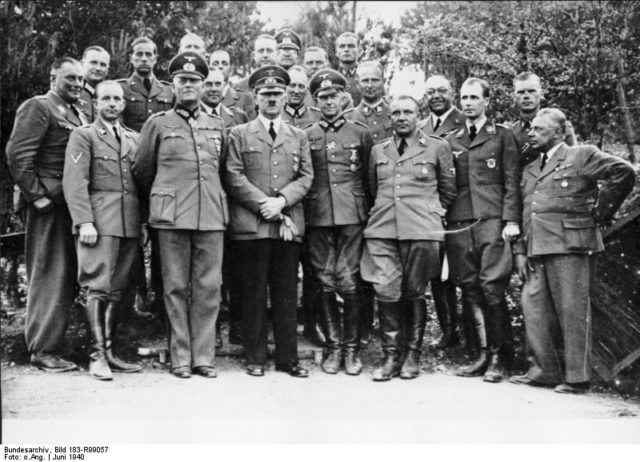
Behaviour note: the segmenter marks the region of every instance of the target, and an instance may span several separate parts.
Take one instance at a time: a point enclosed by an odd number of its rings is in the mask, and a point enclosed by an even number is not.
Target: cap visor
[[[262,87],[258,89],[256,89],[256,93],[258,94],[271,93],[285,93],[285,89],[283,87],[275,86],[269,86],[267,87]]]

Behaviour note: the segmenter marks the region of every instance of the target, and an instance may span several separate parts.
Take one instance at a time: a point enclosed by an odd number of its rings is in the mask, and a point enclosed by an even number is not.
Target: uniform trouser
[[[98,241],[93,247],[80,243],[76,236],[76,245],[78,260],[78,281],[81,287],[87,288],[87,299],[93,298],[113,302],[120,302],[132,276],[136,274],[140,265],[140,238],[125,238],[110,236],[99,236]]]
[[[55,204],[53,210],[45,213],[38,213],[33,205],[29,204],[22,210],[25,227],[25,251],[27,274],[29,285],[25,326],[25,337],[28,350],[33,353],[52,353],[61,348],[68,322],[69,311],[73,303],[76,290],[77,263],[72,232],[72,222],[66,204]]]
[[[309,227],[306,234],[308,255],[314,278],[324,292],[337,292],[341,294],[355,294],[358,285],[363,244],[363,225],[346,225],[331,227]]]
[[[213,366],[215,357],[215,340],[216,332],[215,325],[219,312],[223,240],[223,231],[166,230],[157,230],[161,259],[165,306],[171,329],[170,338],[170,348],[172,369],[183,367]]]
[[[447,252],[449,260],[450,272],[452,281],[463,288],[463,296],[468,303],[480,304],[497,305],[504,302],[505,292],[508,286],[512,269],[512,257],[510,245],[501,238],[502,226],[502,219],[488,219],[479,221],[469,229],[456,233],[447,234],[446,239]],[[468,227],[472,223],[466,222],[450,223],[447,231],[454,231]]]
[[[528,346],[531,354],[530,360],[532,364],[527,374],[531,379],[548,384],[589,382],[591,377],[590,355],[592,342],[590,292],[594,282],[597,255],[575,254],[556,254],[529,258],[535,272],[529,272],[529,280],[524,286],[522,292],[522,302]],[[563,362],[561,355],[564,350]]]
[[[411,300],[424,299],[428,282],[439,274],[440,268],[440,242],[427,240],[366,239],[365,246],[361,262],[361,273],[364,280],[373,284],[377,299],[384,302],[394,302],[402,300]]]
[[[238,277],[244,327],[245,356],[248,364],[263,365],[267,359],[267,286],[270,294],[275,344],[275,362],[282,365],[296,363],[298,359],[297,352],[296,324],[297,292],[297,275],[300,247],[298,242],[287,242],[277,239],[233,240],[234,267],[238,272]]]

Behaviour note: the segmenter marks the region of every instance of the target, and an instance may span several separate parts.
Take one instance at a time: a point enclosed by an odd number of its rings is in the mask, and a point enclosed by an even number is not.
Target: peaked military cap
[[[322,69],[314,74],[311,78],[309,85],[311,93],[314,97],[322,96],[339,92],[345,90],[347,83],[345,77],[338,71],[331,69]]]
[[[290,48],[295,49],[300,52],[302,47],[302,42],[299,36],[293,30],[289,29],[282,29],[277,32],[275,36],[277,43],[277,48]]]
[[[209,72],[208,65],[205,59],[199,54],[192,51],[187,51],[177,55],[170,61],[168,70],[172,77],[176,75],[182,75],[195,76],[202,79],[206,78]]]
[[[256,93],[279,92],[283,93],[290,82],[290,78],[286,70],[280,66],[274,65],[269,65],[258,68],[250,75],[248,84]]]

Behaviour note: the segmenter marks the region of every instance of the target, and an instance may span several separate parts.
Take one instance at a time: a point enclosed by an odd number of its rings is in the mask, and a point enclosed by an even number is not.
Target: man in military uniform
[[[524,168],[521,186],[524,205],[523,220],[524,236],[519,240],[515,250],[517,271],[523,282],[522,301],[531,366],[525,375],[512,377],[511,382],[535,386],[556,386],[555,391],[561,393],[583,393],[588,390],[591,378],[591,291],[594,285],[597,253],[605,250],[599,226],[606,225],[634,186],[636,177],[633,167],[622,159],[602,153],[594,146],[567,146],[565,142],[567,121],[565,115],[559,109],[541,109],[531,123],[528,140],[532,148],[542,153],[538,159],[530,163]]]
[[[225,82],[224,75],[218,70],[210,70],[208,76],[205,78],[203,86],[204,90],[202,102],[202,107],[207,113],[216,115],[222,119],[226,128],[228,128],[248,122],[248,118],[245,112],[236,107],[227,107],[222,103],[223,99],[223,93],[225,86]]]
[[[186,51],[192,51],[200,54],[206,58],[206,47],[203,39],[198,35],[194,33],[186,33],[181,39],[179,43],[179,47],[178,54],[183,53]]]
[[[82,63],[84,74],[84,82],[79,104],[82,111],[89,122],[93,121],[97,115],[94,103],[96,86],[105,79],[109,69],[110,61],[110,55],[105,49],[99,46],[90,46],[83,51]]]
[[[329,62],[328,55],[325,49],[319,47],[313,46],[315,47],[306,47],[303,58],[303,65],[307,70],[307,74],[309,78],[313,75],[320,70],[325,69],[329,67]]]
[[[361,317],[361,302],[358,290],[360,261],[363,244],[363,232],[368,216],[370,205],[364,173],[368,165],[370,150],[373,142],[366,126],[344,118],[340,104],[341,93],[345,91],[346,79],[336,70],[327,69],[314,75],[310,83],[311,91],[322,114],[322,119],[305,130],[309,140],[314,173],[314,180],[305,201],[305,214],[307,226],[306,245],[313,277],[319,290],[315,297],[327,348],[327,355],[322,364],[323,371],[334,375],[340,370],[343,359],[346,373],[352,375],[359,375],[363,367],[358,354],[360,343]],[[345,302],[342,316],[336,302],[336,292]]]
[[[33,97],[22,104],[17,111],[13,130],[6,148],[8,168],[20,192],[15,211],[22,213],[22,219],[25,226],[25,253],[27,273],[29,284],[25,325],[25,338],[32,364],[47,372],[61,372],[75,369],[76,365],[55,355],[62,346],[73,300],[76,277],[76,257],[71,229],[71,219],[63,195],[62,184],[65,150],[71,131],[87,122],[77,105],[82,90],[83,72],[81,63],[72,58],[64,57],[53,63],[51,89],[46,95]]]
[[[126,103],[122,118],[125,125],[139,132],[147,119],[153,114],[171,109],[173,105],[173,94],[170,83],[158,80],[155,76],[153,69],[157,61],[157,49],[155,43],[146,37],[139,37],[133,41],[130,61],[133,67],[134,73],[128,78],[116,80],[123,87]]]
[[[117,311],[130,277],[140,264],[139,251],[141,233],[140,209],[136,187],[132,180],[131,165],[137,145],[138,134],[120,124],[118,120],[124,106],[123,90],[116,81],[104,81],[96,87],[96,100],[97,120],[90,125],[85,125],[74,130],[67,145],[63,181],[63,190],[73,223],[73,233],[76,239],[79,272],[78,279],[80,286],[87,289],[86,313],[92,340],[89,370],[90,376],[99,380],[112,380],[112,369],[119,372],[137,372],[143,368],[139,365],[127,363],[117,358],[113,352]]]
[[[222,104],[228,108],[236,108],[248,114],[247,109],[254,112],[254,101],[251,93],[247,91],[241,91],[237,90],[230,84],[229,79],[231,69],[230,56],[228,52],[224,50],[219,49],[212,52],[209,61],[209,70],[218,70],[222,72],[224,77],[224,87],[222,91],[223,97]]]
[[[222,260],[224,233],[229,217],[225,193],[221,185],[219,170],[226,146],[226,131],[220,118],[208,114],[200,109],[203,81],[208,73],[207,63],[199,53],[185,52],[174,57],[169,64],[176,96],[176,108],[152,117],[144,125],[134,163],[134,177],[148,203],[148,223],[157,230],[164,290],[164,302],[171,327],[170,344],[172,374],[179,378],[189,378],[192,372],[207,378],[217,377],[214,361],[216,336],[215,327],[219,310]]]
[[[506,374],[512,360],[512,347],[513,343],[510,320],[505,298],[505,291],[509,284],[512,267],[511,241],[520,234],[521,203],[518,185],[520,177],[520,169],[515,140],[509,129],[488,119],[485,113],[489,103],[489,86],[483,79],[471,78],[463,83],[460,92],[462,110],[466,118],[464,128],[450,134],[447,138],[455,158],[458,195],[447,216],[448,231],[446,242],[451,274],[454,283],[462,288],[463,301],[473,315],[480,346],[480,357],[472,364],[457,371],[458,375],[472,377],[484,374],[484,380],[488,382],[500,382]]]
[[[378,61],[366,61],[357,66],[357,84],[361,92],[362,99],[352,112],[350,111],[348,117],[368,126],[374,141],[378,142],[391,136],[393,132],[388,103],[384,100],[384,74],[382,66]]]
[[[306,103],[306,99],[309,94],[308,89],[308,78],[304,68],[298,64],[289,69],[288,73],[291,81],[287,87],[285,108],[283,114],[283,120],[287,123],[301,129],[305,129],[320,119],[320,111],[316,108]]]
[[[450,146],[441,138],[425,135],[417,129],[418,115],[418,104],[411,96],[400,96],[393,99],[390,105],[395,136],[373,146],[369,166],[369,182],[374,202],[364,234],[366,243],[361,263],[362,278],[373,284],[377,301],[384,358],[382,366],[374,371],[373,381],[387,381],[396,376],[411,380],[419,375],[420,354],[426,325],[426,307],[425,294],[427,282],[440,274],[440,248],[444,239],[443,218],[456,197],[455,174]]]
[[[302,42],[299,36],[292,29],[282,29],[275,34],[275,38],[277,42],[277,64],[287,70],[298,63],[299,57],[302,47]]]
[[[145,121],[153,114],[171,109],[173,105],[173,93],[170,83],[158,80],[155,76],[153,70],[157,60],[157,49],[155,43],[146,37],[139,37],[133,41],[130,59],[134,72],[128,79],[120,79],[116,81],[123,87],[126,104],[121,117],[124,125],[136,131],[140,131]],[[150,281],[156,296],[152,304],[157,312],[164,312],[161,306],[162,292],[162,280],[160,274],[160,264],[157,253],[157,240],[155,236],[155,231],[151,231],[151,276]],[[142,314],[145,310],[147,290],[146,279],[143,265],[138,273],[132,280],[137,286],[137,291],[133,313]]]
[[[276,65],[277,59],[277,42],[273,35],[266,34],[261,34],[256,39],[254,43],[253,55],[252,55],[255,66],[258,68],[268,65]],[[250,75],[235,83],[234,88],[244,91],[253,92],[249,85]]]
[[[543,94],[540,79],[536,74],[529,72],[522,72],[515,77],[513,81],[514,89],[514,102],[519,114],[519,119],[510,127],[516,139],[520,155],[522,168],[538,158],[540,154],[537,150],[533,149],[529,141],[528,135],[531,126],[531,122],[540,109],[540,105]],[[565,129],[565,136],[564,141],[569,147],[577,144],[575,134],[571,124],[568,120]]]
[[[347,91],[351,96],[354,107],[359,104],[361,100],[360,90],[357,84],[357,79],[356,70],[358,65],[359,49],[359,41],[357,35],[352,32],[344,32],[336,39],[335,46],[336,57],[339,61],[338,71],[344,76],[347,82]]]
[[[426,134],[445,138],[449,133],[458,130],[464,126],[464,116],[453,104],[455,94],[449,80],[440,75],[429,76],[426,82],[425,97],[430,112],[426,119],[419,122],[418,126]],[[436,348],[445,349],[458,345],[457,320],[457,301],[455,285],[450,280],[442,281],[439,277],[431,281],[431,289],[437,315],[442,332],[442,336],[436,344]],[[442,257],[444,258],[444,247]]]
[[[249,83],[254,90],[259,111],[258,118],[246,124],[231,128],[229,139],[229,153],[225,171],[225,180],[230,198],[230,237],[233,242],[233,253],[241,289],[241,304],[243,311],[245,349],[247,374],[262,377],[267,357],[267,286],[269,290],[274,316],[275,356],[276,370],[284,371],[295,377],[308,377],[308,372],[298,364],[296,333],[296,288],[299,253],[305,226],[302,202],[311,185],[313,173],[309,155],[309,143],[304,132],[283,122],[282,113],[285,102],[285,89],[289,82],[288,72],[278,66],[264,66],[251,74]]]

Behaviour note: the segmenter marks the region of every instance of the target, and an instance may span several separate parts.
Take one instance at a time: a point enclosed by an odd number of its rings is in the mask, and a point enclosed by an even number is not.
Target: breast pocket
[[[94,156],[92,165],[93,169],[94,175],[99,176],[113,176],[111,175],[119,176],[120,172],[119,163],[120,159],[118,157],[115,153],[99,152]]]
[[[158,186],[152,188],[150,200],[149,223],[153,224],[172,225],[175,223],[176,206],[175,193],[175,187],[167,186]]]
[[[244,167],[247,170],[259,170],[263,168],[263,154],[256,149],[252,148],[249,150],[241,153]]]
[[[497,153],[492,153],[478,160],[478,184],[493,184],[502,182],[502,167],[500,158]]]
[[[553,175],[553,191],[556,196],[571,196],[579,192],[583,181],[581,177],[574,171],[561,171]]]
[[[385,179],[391,177],[392,173],[389,163],[388,159],[376,159],[375,164],[376,172],[378,179]]]
[[[416,159],[413,163],[413,170],[415,178],[421,180],[426,181],[435,179],[436,177],[435,165],[425,160]]]
[[[213,154],[217,154],[219,155],[221,151],[221,147],[222,139],[220,133],[212,133],[206,135],[208,148],[209,153]]]
[[[167,153],[179,154],[183,154],[187,151],[188,147],[188,141],[186,137],[183,133],[177,132],[169,132],[162,137],[162,142],[164,149]]]

